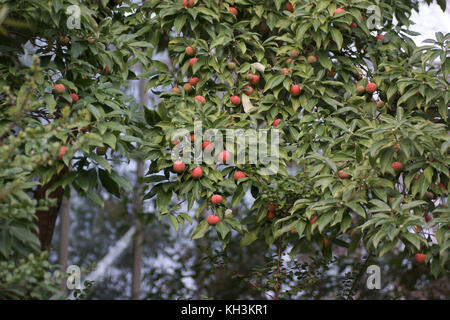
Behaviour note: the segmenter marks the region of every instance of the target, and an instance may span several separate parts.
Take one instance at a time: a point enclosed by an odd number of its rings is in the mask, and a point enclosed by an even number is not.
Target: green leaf
[[[246,233],[245,233],[240,242],[240,245],[243,246],[247,246],[249,245],[257,239],[258,237],[255,231],[250,232]]]
[[[209,225],[206,220],[207,219],[205,219],[201,221],[194,230],[191,239],[192,240],[198,239],[204,237],[204,236],[209,229]]]

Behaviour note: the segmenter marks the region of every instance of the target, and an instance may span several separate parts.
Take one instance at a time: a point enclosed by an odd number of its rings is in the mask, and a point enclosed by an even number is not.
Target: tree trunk
[[[138,216],[142,211],[143,195],[142,197],[143,189],[143,185],[140,180],[144,175],[144,162],[138,158],[137,161],[136,184],[134,198],[134,224],[136,228],[135,236],[133,242],[133,261],[132,284],[132,300],[139,300],[141,291],[141,280],[142,258],[142,244],[143,238],[142,231],[142,227]],[[147,100],[147,96],[145,88],[146,86],[146,80],[142,78],[139,82],[139,95],[140,105],[144,106]]]
[[[68,264],[68,253],[69,243],[70,221],[70,196],[68,197],[64,197],[61,207],[61,213],[60,220],[61,224],[60,229],[59,257],[59,263],[61,267],[61,271],[64,273],[66,272]],[[67,287],[65,279],[62,280],[60,288],[66,293]]]
[[[52,238],[54,233],[55,225],[59,210],[60,209],[64,193],[64,190],[61,186],[52,191],[48,198],[51,199],[56,199],[56,205],[45,210],[41,210],[35,211],[38,219],[36,223],[38,227],[38,235],[41,245],[41,250],[45,250],[50,248]],[[64,167],[58,174],[55,174],[47,184],[38,186],[34,194],[34,198],[39,204],[39,201],[45,199],[45,193],[52,185],[60,177],[68,172],[68,168]]]

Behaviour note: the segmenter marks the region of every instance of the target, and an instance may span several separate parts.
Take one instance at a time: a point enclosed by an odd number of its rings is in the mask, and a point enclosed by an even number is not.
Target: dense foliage
[[[77,193],[103,206],[98,190],[103,187],[112,195],[120,197],[122,189],[132,190],[130,183],[110,167],[113,153],[117,153],[127,159],[138,158],[152,161],[146,179],[146,200],[154,197],[160,219],[167,218],[176,230],[187,222],[198,221],[191,239],[201,239],[210,229],[215,229],[223,249],[239,234],[241,246],[263,239],[269,247],[277,246],[278,259],[286,248],[292,248],[290,254],[320,251],[328,262],[337,246],[342,246],[348,255],[362,249],[380,257],[391,251],[410,257],[423,252],[434,277],[447,272],[450,216],[447,202],[449,183],[448,129],[449,81],[449,35],[439,33],[424,46],[417,47],[410,37],[417,34],[408,30],[411,11],[418,8],[417,1],[377,1],[381,24],[376,26],[370,1],[336,0],[267,1],[257,0],[217,1],[122,1],[28,0],[20,1],[0,0],[0,213],[0,261],[18,261],[49,246],[62,197],[70,184]],[[230,159],[225,163],[186,163],[186,169],[173,172],[174,156],[182,150],[202,155],[202,134],[210,128],[225,134],[227,129],[280,131],[278,171],[270,176],[261,162],[234,165]],[[146,107],[143,114],[134,99],[123,94],[124,87],[137,78],[149,79],[147,87],[160,98],[154,108]],[[227,209],[236,207],[246,195],[254,200],[250,211],[224,214]],[[245,157],[249,159],[249,140],[225,143],[226,150],[235,156],[239,147],[245,146]],[[222,141],[211,140],[216,158],[223,149]],[[39,297],[32,288],[16,294],[34,298]],[[210,199],[213,194],[221,194],[224,200],[212,205]],[[196,121],[201,122],[203,131],[191,136]],[[206,217],[211,214],[221,221],[211,227]],[[152,57],[154,53],[167,51],[168,59]],[[137,76],[131,69],[138,63],[144,71]],[[199,166],[203,175],[195,177],[190,171]],[[79,29],[69,23],[79,16]],[[176,137],[177,129],[184,129],[184,137]],[[182,212],[180,205],[186,201],[188,212]],[[444,10],[446,1],[437,1]],[[188,213],[195,205],[195,216]]]

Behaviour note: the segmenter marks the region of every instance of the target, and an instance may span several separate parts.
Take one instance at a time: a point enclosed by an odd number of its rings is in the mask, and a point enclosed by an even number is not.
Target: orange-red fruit
[[[199,78],[198,77],[194,77],[189,79],[189,83],[194,86],[196,86],[199,81]]]
[[[189,141],[192,142],[196,141],[195,140],[195,134],[193,133],[191,133],[189,137]]]
[[[252,94],[254,90],[251,86],[245,86],[244,90],[243,91],[247,96],[248,94],[248,96]]]
[[[376,106],[379,108],[383,108],[384,106],[384,102],[382,100],[378,100],[376,103]]]
[[[243,172],[241,171],[236,171],[234,174],[234,178],[236,181],[242,178],[245,178],[246,176],[247,175]]]
[[[222,202],[223,201],[223,197],[220,195],[218,195],[214,194],[213,196],[212,194],[211,201],[214,204],[218,204]]]
[[[286,64],[289,65],[293,60],[290,58],[289,58],[286,60]]]
[[[275,213],[271,211],[268,211],[267,216],[266,215],[267,219],[271,220],[275,218]]]
[[[287,11],[293,12],[294,10],[293,5],[289,2],[288,1],[285,5],[286,10],[289,10]]]
[[[433,218],[429,215],[426,215],[425,217],[425,221],[428,222]]]
[[[233,105],[239,105],[241,102],[241,98],[240,100],[239,96],[232,96],[231,95],[230,100]]]
[[[392,164],[391,166],[393,170],[397,173],[401,171],[402,171],[403,167],[402,163],[401,163],[397,161],[393,163]]]
[[[202,96],[197,96],[194,98],[194,102],[195,100],[199,101],[203,106],[206,102],[206,99]]]
[[[377,34],[376,39],[382,42],[386,41],[385,40],[385,36],[383,35],[378,35]]]
[[[217,216],[212,214],[207,217],[207,222],[209,225],[213,225],[213,226],[217,225],[220,221],[220,218]]]
[[[177,87],[175,87],[171,89],[172,92],[178,94],[182,91]]]
[[[272,126],[277,127],[277,126],[281,120],[282,119],[275,119],[272,124]]]
[[[301,90],[300,86],[297,84],[295,84],[291,86],[290,91],[292,95],[296,96],[300,94]]]
[[[54,86],[54,90],[58,92],[59,93],[63,93],[65,90],[65,86],[62,84],[55,84]]]
[[[197,167],[193,169],[192,169],[190,173],[191,173],[191,177],[195,179],[198,179],[202,177],[203,173],[203,172],[202,168],[198,167]]]
[[[317,217],[316,215],[315,217],[314,217],[310,220],[310,224],[312,224],[316,221]]]
[[[258,75],[253,75],[253,76],[250,81],[251,84],[255,85],[259,82],[260,78]]]
[[[294,50],[291,50],[289,54],[291,58],[295,58],[298,57],[299,53],[296,49],[292,49]]]
[[[344,179],[349,179],[350,177],[350,175],[346,173],[344,173],[344,170],[340,170],[338,174],[339,178]]]
[[[397,144],[393,147],[395,148],[395,152],[398,153],[400,149],[400,144]]]
[[[442,183],[438,183],[437,186],[442,189],[445,190],[447,190],[447,187]]]
[[[356,22],[352,22],[350,25],[351,27],[356,28],[358,26]]]
[[[237,9],[233,7],[229,7],[229,11],[234,15],[237,16],[238,14],[238,10]]]
[[[377,87],[378,86],[374,83],[368,83],[366,87],[366,92],[370,93],[370,94],[376,91]]]
[[[110,71],[108,66],[106,66],[105,65],[104,70],[106,74],[110,74]]]
[[[218,157],[219,161],[219,162],[225,164],[230,162],[232,157],[230,152],[226,150],[225,150],[221,152],[220,153]]]
[[[415,256],[415,261],[418,263],[423,264],[425,261],[426,255],[422,253],[417,253]]]
[[[60,149],[58,157],[59,160],[63,160],[62,159],[67,150],[67,147],[66,146],[62,146]]]
[[[316,63],[318,58],[316,57],[318,56],[312,55],[310,57],[309,55],[307,59],[308,63],[312,64]]]
[[[176,161],[173,165],[173,171],[177,173],[179,173],[184,172],[184,171],[186,167],[187,166],[183,163],[185,162],[180,161]]]
[[[183,88],[185,92],[189,92],[193,90],[191,89],[193,89],[191,84],[189,83],[185,83],[183,86]]]
[[[292,70],[292,69],[287,68],[283,68],[281,72],[283,74],[287,74],[293,71]]]
[[[183,0],[182,3],[183,7],[188,8],[189,8],[193,7],[194,3],[194,0]]]
[[[341,8],[337,8],[334,12],[334,15],[339,14],[337,13],[345,12],[345,9]]]
[[[79,96],[75,93],[71,93],[70,95],[74,103],[75,101],[75,103],[79,100]]]
[[[359,94],[363,94],[365,91],[365,90],[364,86],[360,85],[359,84],[356,88],[356,92]]]
[[[213,144],[209,141],[204,141],[202,144],[202,150],[204,150],[211,145]]]
[[[198,58],[191,58],[189,61],[190,68],[191,67],[195,66],[194,65],[198,60]]]
[[[175,140],[173,141],[172,142],[173,145],[178,145],[179,143],[180,142]]]
[[[190,56],[194,56],[196,52],[195,48],[191,47],[193,46],[190,46],[186,47],[185,51],[186,55]]]

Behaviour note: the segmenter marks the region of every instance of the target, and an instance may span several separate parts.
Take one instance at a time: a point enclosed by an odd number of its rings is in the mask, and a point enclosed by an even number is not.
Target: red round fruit
[[[272,124],[272,126],[277,127],[277,126],[281,120],[282,119],[275,119]]]
[[[207,217],[207,222],[209,225],[213,225],[213,226],[217,225],[220,221],[220,218],[217,216],[212,214]]]
[[[402,163],[401,163],[397,161],[393,163],[392,164],[391,166],[393,170],[397,173],[401,171],[402,171],[403,167]]]
[[[377,87],[378,86],[374,83],[368,83],[365,89],[367,93],[371,93],[370,94],[376,91]]]
[[[385,40],[385,36],[383,35],[378,35],[377,34],[376,39],[382,42],[386,41]]]
[[[429,215],[426,215],[425,217],[425,221],[428,222],[433,218]]]
[[[350,175],[346,173],[344,173],[344,170],[340,170],[338,174],[339,178],[344,179],[349,179],[350,177]]]
[[[259,81],[260,79],[258,75],[253,75],[253,76],[250,81],[251,84],[256,85]]]
[[[298,57],[299,53],[298,50],[294,49],[292,49],[289,53],[289,54],[291,58],[295,58]]]
[[[66,146],[62,146],[60,149],[58,157],[59,160],[62,160],[65,153],[66,153],[67,149],[67,147]]]
[[[275,218],[275,213],[271,211],[268,211],[267,216],[266,214],[267,219],[271,220]]]
[[[74,103],[75,101],[75,103],[79,100],[79,96],[75,93],[71,93],[70,95]]]
[[[194,99],[195,102],[196,100],[199,101],[203,106],[206,102],[206,99],[202,96],[196,96]]]
[[[172,140],[172,145],[178,145],[179,143],[179,141],[174,140],[173,142]]]
[[[294,10],[293,5],[289,2],[288,1],[285,5],[286,10],[290,11],[292,13]]]
[[[196,86],[199,81],[199,78],[198,77],[194,77],[189,79],[189,83],[194,86]]]
[[[186,55],[190,56],[194,56],[196,52],[195,48],[191,46],[187,46],[189,47],[186,47],[185,51]]]
[[[249,96],[250,95],[253,93],[253,88],[250,86],[245,86],[244,90],[243,91],[245,94]]]
[[[197,179],[201,178],[203,174],[203,172],[202,168],[198,167],[195,168],[191,170],[191,174],[192,178]]]
[[[290,91],[293,96],[298,96],[300,94],[301,90],[300,86],[297,84],[295,84],[291,86]]]
[[[191,84],[189,83],[185,83],[183,86],[183,88],[185,92],[189,92],[193,90],[191,89],[193,89]]]
[[[171,89],[172,92],[177,94],[181,93],[181,90],[177,87],[175,87]]]
[[[425,261],[426,255],[422,253],[417,253],[415,256],[415,261],[418,263],[423,264]]]
[[[247,175],[243,172],[241,171],[236,171],[234,174],[234,178],[236,181],[242,178],[245,178],[246,176]]]
[[[212,194],[211,201],[214,204],[218,204],[222,202],[223,201],[223,197],[220,195],[214,194],[213,196]]]
[[[237,16],[238,14],[238,10],[237,9],[233,7],[229,7],[229,11],[234,15]]]
[[[225,164],[230,162],[232,158],[231,153],[229,151],[225,150],[221,152],[220,153],[218,157],[219,163],[221,163]]]
[[[191,67],[195,66],[194,65],[198,60],[198,58],[191,58],[189,61],[190,68]]]
[[[185,162],[180,161],[176,161],[173,165],[173,171],[177,173],[179,173],[184,172],[184,171],[186,167],[187,166],[183,163]]]
[[[241,102],[241,98],[240,100],[239,96],[232,96],[231,95],[230,100],[233,105],[239,105]]]
[[[341,8],[337,8],[334,12],[334,15],[339,14],[337,13],[345,12],[345,9]]]
[[[54,90],[58,92],[59,93],[64,93],[65,91],[65,86],[62,84],[55,84],[54,86]]]
[[[211,149],[212,145],[213,144],[209,141],[204,141],[202,144],[202,150],[205,150],[206,148]]]
[[[194,3],[194,0],[183,0],[182,3],[183,7],[188,8],[189,8],[193,7]]]
[[[352,22],[350,25],[351,27],[356,28],[358,26],[356,22]]]

